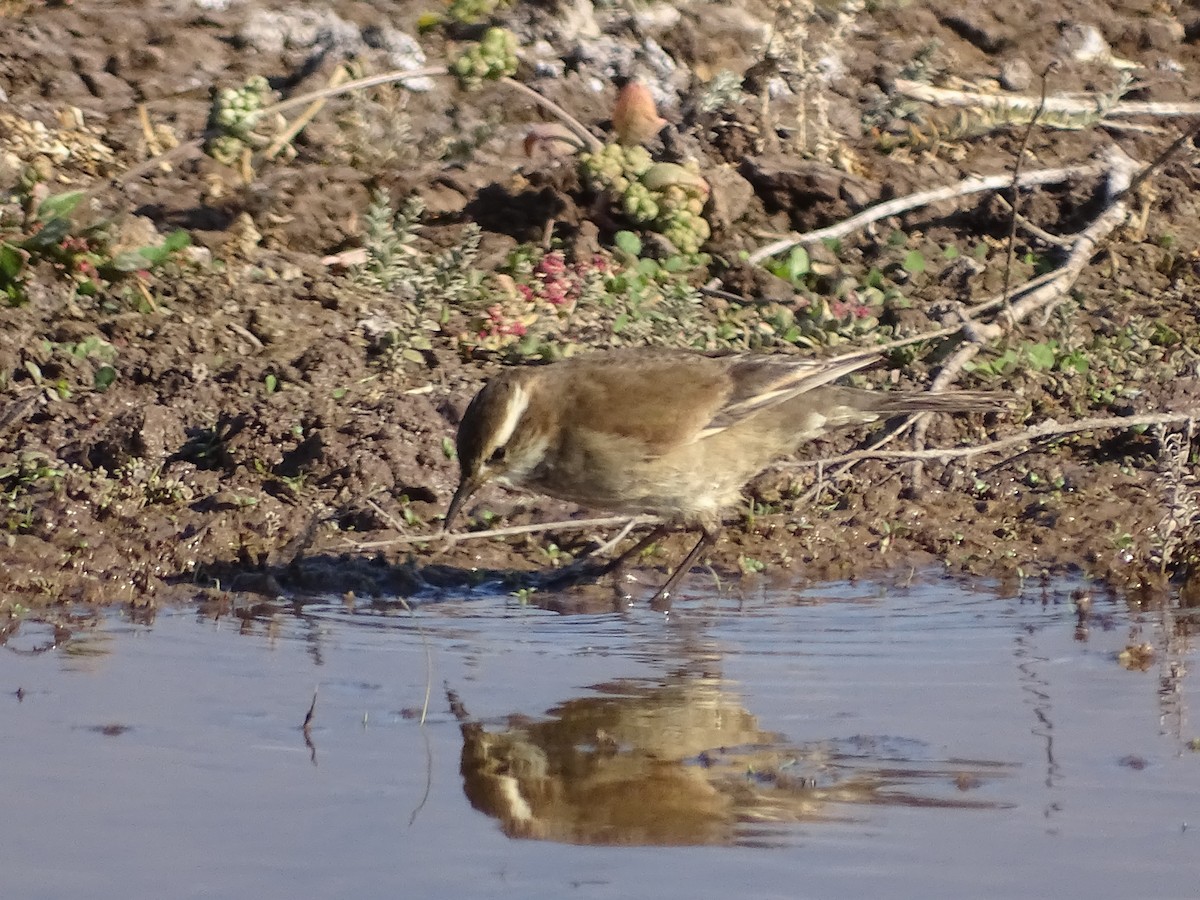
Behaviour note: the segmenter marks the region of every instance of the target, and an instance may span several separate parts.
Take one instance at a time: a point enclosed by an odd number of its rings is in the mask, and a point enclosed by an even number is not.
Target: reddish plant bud
[[[658,115],[653,97],[646,85],[636,80],[628,82],[621,90],[614,107],[612,116],[613,128],[621,145],[630,146],[644,144],[656,136],[667,121]]]

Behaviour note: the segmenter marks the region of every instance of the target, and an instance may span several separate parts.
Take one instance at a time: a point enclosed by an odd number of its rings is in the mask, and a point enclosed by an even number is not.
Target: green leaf
[[[636,233],[626,230],[622,230],[617,232],[614,236],[614,242],[617,248],[623,252],[635,257],[640,255],[642,248],[642,242],[640,238]]]
[[[36,233],[25,239],[20,246],[24,249],[34,252],[43,251],[60,243],[69,234],[71,222],[64,218],[55,218],[50,220]]]
[[[925,271],[926,263],[924,256],[918,251],[914,250],[906,254],[902,263],[902,267],[911,274],[919,274]]]
[[[165,253],[172,253],[182,249],[191,245],[192,242],[189,233],[181,229],[175,231],[170,233],[163,241],[161,248]]]
[[[71,191],[47,197],[39,206],[35,215],[36,220],[44,222],[57,218],[69,216],[85,195],[83,191]]]
[[[97,391],[105,391],[116,379],[117,373],[114,367],[106,365],[97,369],[94,378],[94,386]]]
[[[1033,368],[1043,371],[1050,371],[1055,365],[1056,348],[1053,342],[1028,345],[1025,350],[1028,361]]]
[[[137,271],[149,268],[150,261],[141,249],[122,252],[113,257],[109,264],[105,268],[125,273]]]
[[[811,260],[807,251],[802,245],[793,248],[789,254],[787,262],[787,279],[795,284],[811,272]]]
[[[660,268],[659,263],[653,259],[639,259],[636,268],[639,274],[651,278],[653,278],[659,274]]]
[[[1058,360],[1057,366],[1060,371],[1070,371],[1080,374],[1086,373],[1089,368],[1089,362],[1085,355],[1080,351],[1076,351]]]
[[[270,394],[274,393],[278,387],[278,378],[273,374],[267,374],[264,380],[265,388],[267,393]]]
[[[19,248],[6,242],[0,242],[0,283],[16,281],[24,267],[29,255]]]

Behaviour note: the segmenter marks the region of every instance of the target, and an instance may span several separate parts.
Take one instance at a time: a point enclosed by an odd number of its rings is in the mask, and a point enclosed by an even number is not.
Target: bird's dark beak
[[[483,479],[477,476],[468,476],[464,474],[450,503],[443,524],[443,531],[448,533],[461,508],[470,497],[483,483]]]

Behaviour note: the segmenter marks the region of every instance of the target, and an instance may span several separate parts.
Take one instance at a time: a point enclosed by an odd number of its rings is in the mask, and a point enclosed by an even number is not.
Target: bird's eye
[[[496,464],[501,463],[504,461],[506,454],[506,448],[502,446],[497,448],[491,455],[489,459],[489,463]]]

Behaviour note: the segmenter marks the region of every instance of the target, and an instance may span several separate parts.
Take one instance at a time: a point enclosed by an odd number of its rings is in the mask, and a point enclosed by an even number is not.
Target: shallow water
[[[606,616],[561,616],[498,597],[423,604],[413,614],[392,605],[313,604],[257,609],[252,617],[211,619],[195,611],[160,612],[148,625],[113,616],[68,634],[27,622],[0,650],[0,755],[4,773],[0,866],[4,898],[113,897],[715,897],[1188,897],[1200,894],[1200,753],[1188,749],[1200,726],[1192,718],[1195,619],[1181,610],[1139,610],[1096,596],[1089,621],[1078,626],[1068,586],[1008,598],[927,582],[903,588],[844,584],[740,600],[688,599],[667,618],[643,608]],[[1124,668],[1117,656],[1131,642],[1155,648],[1145,670]],[[317,691],[308,740],[300,726]],[[428,719],[419,721],[428,685]]]

